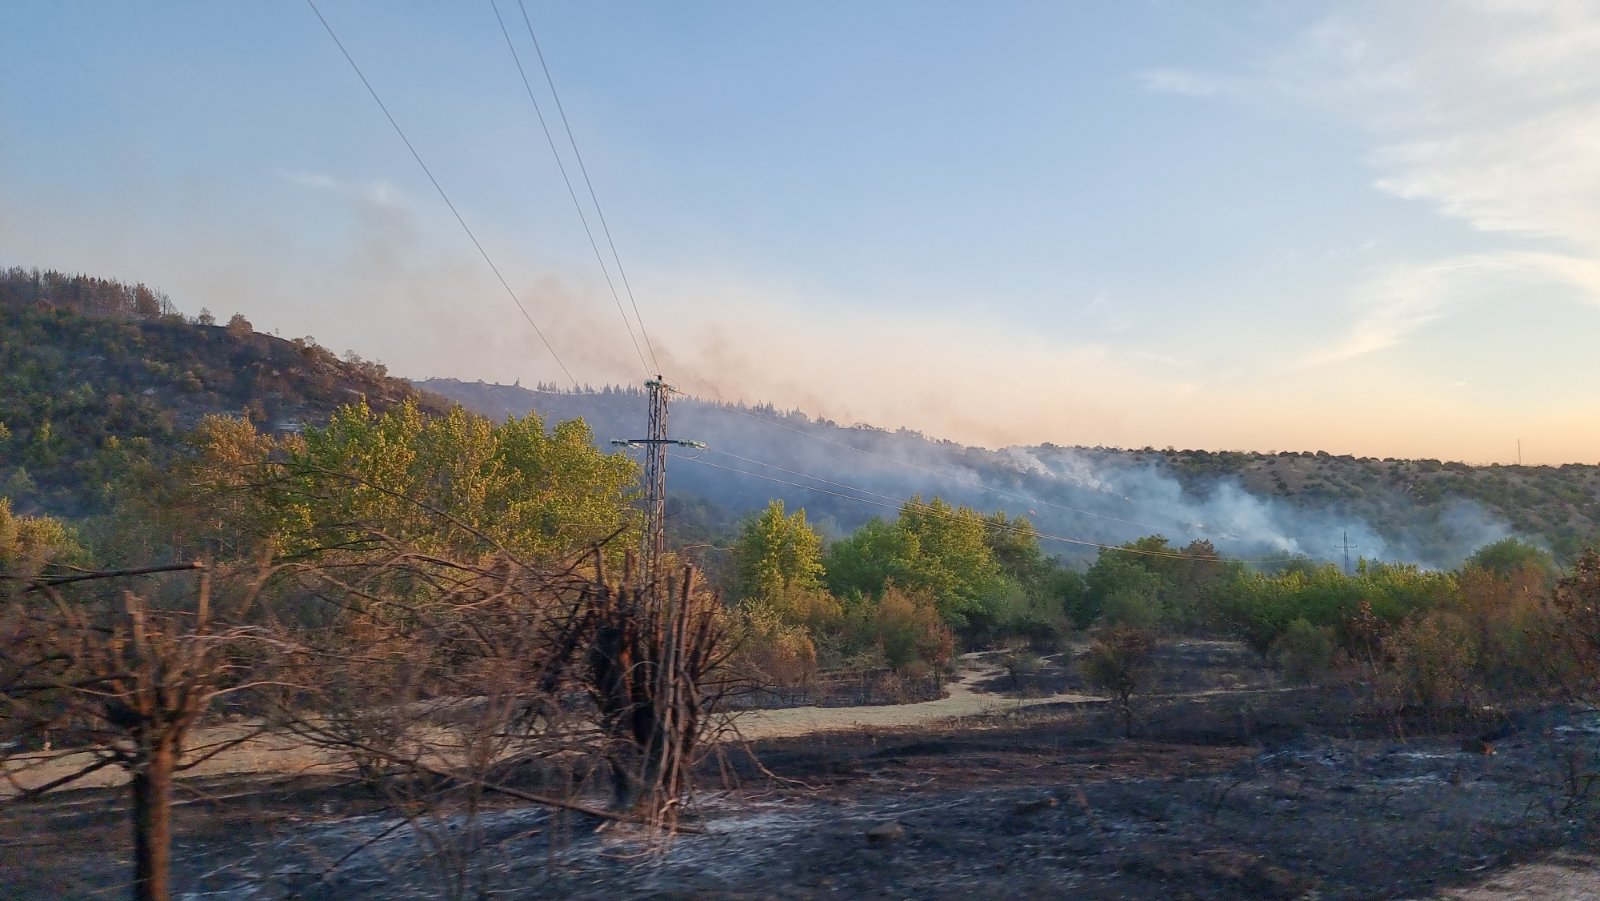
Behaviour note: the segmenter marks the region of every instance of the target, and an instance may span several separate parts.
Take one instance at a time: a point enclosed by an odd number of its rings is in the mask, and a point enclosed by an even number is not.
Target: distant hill
[[[445,410],[449,403],[386,374],[381,364],[339,357],[306,339],[286,340],[255,332],[241,316],[219,326],[204,312],[192,321],[177,313],[165,296],[141,284],[34,270],[13,269],[0,272],[0,496],[10,497],[19,512],[79,517],[100,510],[107,449],[137,443],[158,459],[176,448],[182,434],[208,413],[246,414],[263,429],[293,430],[308,422],[323,422],[336,406],[364,397],[378,409],[415,397],[428,409]]]
[[[1600,466],[1473,466],[1429,460],[1376,459],[1313,453],[1270,454],[1040,445],[989,450],[929,438],[915,431],[843,426],[764,406],[747,407],[676,397],[671,405],[671,434],[708,442],[708,451],[675,451],[668,483],[688,519],[710,515],[701,507],[684,507],[697,497],[729,516],[745,516],[775,497],[808,509],[811,520],[838,535],[876,515],[892,516],[900,500],[917,493],[1028,517],[1047,535],[1108,545],[1159,532],[1178,544],[1205,538],[1227,553],[1246,557],[1296,553],[1338,562],[1348,540],[1350,556],[1453,566],[1479,546],[1512,534],[1535,542],[1568,560],[1583,546],[1600,540]],[[418,385],[496,419],[533,411],[552,421],[582,416],[599,438],[634,437],[644,429],[645,401],[640,388],[607,388],[579,392],[433,379]],[[1045,547],[1069,558],[1093,555],[1093,547],[1054,539]]]
[[[707,451],[674,450],[669,511],[678,543],[708,542],[775,497],[808,509],[812,521],[831,534],[842,535],[874,516],[893,516],[903,499],[919,494],[1028,517],[1048,536],[1045,547],[1068,558],[1092,557],[1096,548],[1159,532],[1178,544],[1205,538],[1227,553],[1251,558],[1294,552],[1339,561],[1348,540],[1351,556],[1449,566],[1487,542],[1513,534],[1545,545],[1565,560],[1600,538],[1600,466],[1474,466],[1436,461],[1360,458],[1314,453],[1269,454],[1039,445],[986,450],[933,439],[914,431],[840,425],[768,406],[727,405],[678,396],[671,406],[672,434],[707,442]],[[157,459],[178,451],[183,433],[207,413],[242,414],[270,431],[323,422],[335,407],[363,396],[380,410],[409,397],[436,413],[454,402],[495,418],[537,412],[550,422],[582,417],[601,441],[641,435],[646,404],[639,388],[568,391],[440,380],[410,383],[388,376],[381,364],[336,355],[307,338],[285,340],[256,332],[239,316],[219,325],[206,311],[187,319],[160,292],[139,284],[35,270],[0,270],[0,491],[19,512],[79,517],[101,511],[113,451],[133,445]]]

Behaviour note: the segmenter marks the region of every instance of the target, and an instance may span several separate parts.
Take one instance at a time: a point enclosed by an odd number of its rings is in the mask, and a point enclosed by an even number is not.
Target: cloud
[[[1397,197],[1422,202],[1478,231],[1557,241],[1557,250],[1600,259],[1600,65],[1600,7],[1591,3],[1434,0],[1427,2],[1357,5],[1323,21],[1265,67],[1280,93],[1327,106],[1370,130],[1378,142],[1370,160],[1380,173],[1375,187]]]
[[[1375,191],[1422,204],[1478,233],[1480,247],[1430,260],[1393,260],[1372,272],[1348,300],[1354,323],[1334,342],[1302,357],[1292,369],[1358,358],[1399,345],[1497,287],[1507,299],[1537,288],[1600,303],[1600,65],[1600,5],[1578,0],[1377,0],[1349,4],[1311,24],[1281,48],[1263,55],[1235,74],[1215,74],[1160,68],[1140,74],[1147,89],[1206,97],[1225,84],[1237,92],[1327,111],[1369,134]]]
[[[1392,265],[1360,286],[1348,302],[1356,322],[1331,345],[1306,354],[1289,368],[1304,369],[1357,358],[1394,347],[1456,308],[1479,302],[1489,302],[1533,288],[1575,291],[1600,302],[1600,263],[1570,256],[1535,252],[1505,251],[1462,256],[1428,263]]]
[[[1159,68],[1139,72],[1136,76],[1143,87],[1150,92],[1202,98],[1230,92],[1231,87],[1228,82],[1220,78],[1189,70],[1170,68]]]
[[[399,207],[405,204],[398,188],[390,182],[379,180],[361,182],[336,178],[330,175],[317,173],[281,172],[278,177],[292,184],[330,193],[342,197],[356,200],[366,204],[385,207]]]

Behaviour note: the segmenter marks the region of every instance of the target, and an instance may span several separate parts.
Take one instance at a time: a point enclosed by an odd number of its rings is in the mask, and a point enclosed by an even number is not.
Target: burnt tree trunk
[[[135,864],[134,901],[167,901],[170,895],[171,812],[171,793],[173,776],[178,760],[177,746],[173,736],[162,736],[150,747],[145,765],[132,774],[132,820]]]
[[[715,614],[718,600],[695,595],[693,567],[684,567],[681,580],[669,579],[666,585],[635,585],[626,576],[622,587],[614,588],[599,581],[590,591],[597,622],[590,654],[591,691],[601,714],[601,728],[609,736],[614,802],[618,808],[671,828],[681,796],[688,789],[688,775],[708,713],[703,682],[716,663],[721,637]]]

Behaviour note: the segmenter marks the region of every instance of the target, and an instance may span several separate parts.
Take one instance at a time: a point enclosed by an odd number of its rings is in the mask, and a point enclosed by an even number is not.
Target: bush
[[[954,652],[954,635],[941,618],[932,599],[919,594],[915,595],[892,586],[884,594],[878,605],[874,622],[877,640],[886,661],[892,669],[901,670],[919,661],[939,671],[948,662]]]
[[[764,688],[798,688],[810,683],[817,671],[816,648],[806,627],[785,622],[778,612],[763,602],[747,602],[737,610],[734,632],[737,648],[733,662],[736,672]]]
[[[1569,575],[1559,581],[1554,594],[1554,605],[1563,626],[1563,636],[1573,659],[1573,678],[1568,683],[1569,690],[1581,698],[1592,700],[1600,696],[1600,552],[1591,547],[1578,559]]]
[[[1106,626],[1132,629],[1145,632],[1154,632],[1161,622],[1160,610],[1152,594],[1141,589],[1125,588],[1114,591],[1104,599],[1099,621]]]
[[[1288,681],[1300,684],[1315,683],[1327,677],[1332,670],[1337,643],[1334,629],[1326,626],[1315,626],[1302,617],[1293,621],[1271,646],[1270,657]]]
[[[1382,641],[1393,688],[1402,704],[1417,704],[1430,713],[1467,704],[1475,691],[1473,637],[1465,621],[1451,612],[1435,611],[1403,623]]]
[[[1131,733],[1135,695],[1143,691],[1151,677],[1156,642],[1153,632],[1124,625],[1116,625],[1104,629],[1079,659],[1078,668],[1088,684],[1110,694],[1122,721],[1124,735]]]

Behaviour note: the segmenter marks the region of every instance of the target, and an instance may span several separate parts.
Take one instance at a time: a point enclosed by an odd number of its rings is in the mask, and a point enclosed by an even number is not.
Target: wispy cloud
[[[1415,333],[1459,307],[1514,295],[1519,291],[1574,290],[1593,301],[1600,302],[1600,263],[1577,257],[1541,252],[1502,251],[1463,256],[1429,263],[1390,266],[1363,284],[1348,301],[1354,321],[1346,332],[1329,345],[1305,355],[1290,368],[1302,369],[1353,359],[1400,345]]]
[[[1159,68],[1139,72],[1136,76],[1145,89],[1155,93],[1172,94],[1191,97],[1209,97],[1230,92],[1233,88],[1228,81],[1222,78],[1191,70],[1172,68]]]
[[[1464,268],[1456,266],[1405,267],[1394,269],[1371,280],[1358,291],[1351,303],[1355,320],[1348,330],[1331,345],[1301,357],[1291,368],[1303,369],[1351,359],[1381,351],[1399,344],[1415,332],[1441,316],[1450,302],[1453,276]]]
[[[1394,196],[1430,204],[1442,214],[1486,233],[1506,233],[1561,242],[1550,249],[1600,259],[1600,65],[1600,7],[1592,3],[1435,0],[1402,4],[1386,3],[1352,7],[1321,23],[1266,68],[1276,87],[1298,98],[1330,104],[1371,131],[1378,141],[1371,160],[1380,173],[1375,187]]]
[[[1141,75],[1149,89],[1209,97],[1208,85],[1239,84],[1244,92],[1326,110],[1371,134],[1375,190],[1424,205],[1500,244],[1434,260],[1398,261],[1376,271],[1349,299],[1354,325],[1332,344],[1301,359],[1296,368],[1355,358],[1398,345],[1485,292],[1485,278],[1509,297],[1527,289],[1554,290],[1600,302],[1600,65],[1600,5],[1576,0],[1417,0],[1399,3],[1373,1],[1347,5],[1309,26],[1286,46],[1260,57],[1239,73],[1218,74],[1160,69]]]
[[[372,205],[388,207],[400,207],[404,202],[400,191],[391,183],[381,180],[361,181],[341,179],[323,173],[280,172],[279,177],[292,184],[326,192]]]

